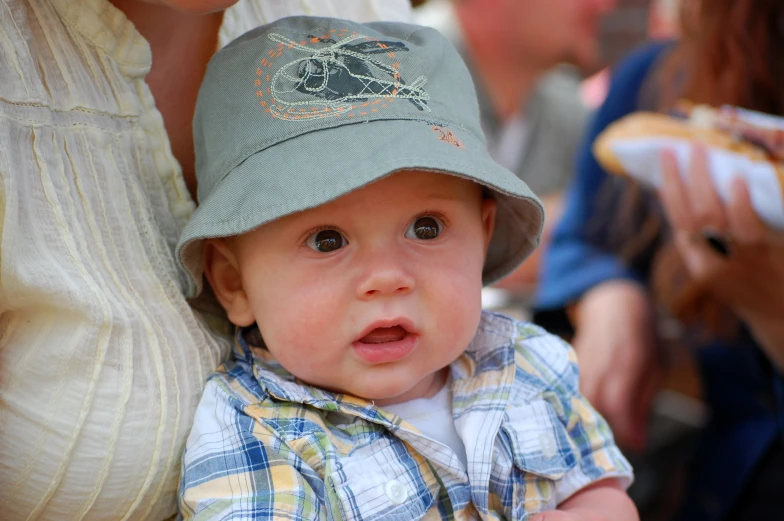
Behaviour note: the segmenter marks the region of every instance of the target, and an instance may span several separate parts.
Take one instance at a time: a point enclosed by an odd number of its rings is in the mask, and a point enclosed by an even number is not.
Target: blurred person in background
[[[672,39],[677,36],[679,25],[679,4],[681,0],[652,0],[648,6],[647,15],[646,33],[647,39],[655,41]],[[610,68],[606,67],[585,79],[581,85],[581,97],[584,104],[593,110],[599,107],[606,97],[610,79]]]
[[[665,40],[670,39],[677,35],[679,30],[679,7],[682,0],[652,0],[650,4],[648,15],[648,35],[651,40]]]
[[[784,512],[784,289],[784,242],[780,233],[767,228],[752,209],[748,187],[736,178],[729,203],[722,203],[709,177],[703,151],[696,147],[684,182],[670,153],[661,158],[665,181],[659,194],[621,178],[609,178],[591,154],[591,142],[608,124],[636,110],[670,110],[679,98],[712,105],[730,104],[783,117],[784,111],[784,4],[779,0],[682,0],[682,35],[677,43],[658,42],[634,52],[614,70],[609,93],[590,128],[578,160],[577,175],[566,199],[566,210],[544,261],[536,320],[551,329],[574,327],[573,343],[581,362],[581,389],[610,422],[619,442],[637,450],[645,445],[646,425],[652,399],[661,380],[656,310],[663,308],[680,320],[688,332],[699,331],[683,338],[694,346],[710,416],[697,448],[679,519],[691,521],[725,521],[755,519],[781,519]],[[707,230],[724,238],[729,252],[725,258],[701,238]]]
[[[562,194],[572,175],[576,151],[587,120],[588,110],[580,100],[581,73],[592,73],[600,67],[599,26],[603,15],[612,9],[616,0],[429,0],[414,10],[414,22],[434,27],[447,36],[462,53],[474,77],[479,97],[483,125],[492,157],[522,178],[543,201],[547,217],[541,246],[518,270],[500,283],[500,287],[519,292],[531,291],[538,277],[539,254],[549,239],[551,228],[561,214]]]

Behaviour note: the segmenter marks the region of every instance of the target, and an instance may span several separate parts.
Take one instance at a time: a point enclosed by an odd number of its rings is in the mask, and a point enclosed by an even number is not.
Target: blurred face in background
[[[617,0],[469,0],[485,3],[484,8],[489,10],[488,15],[494,17],[495,36],[505,41],[503,47],[510,50],[509,59],[535,61],[543,68],[548,68],[558,63],[567,62],[575,64],[585,72],[592,72],[600,66],[599,30],[602,17],[615,7]]]
[[[680,0],[652,0],[649,10],[648,34],[651,38],[658,39],[671,38],[677,35],[679,28],[679,16]]]

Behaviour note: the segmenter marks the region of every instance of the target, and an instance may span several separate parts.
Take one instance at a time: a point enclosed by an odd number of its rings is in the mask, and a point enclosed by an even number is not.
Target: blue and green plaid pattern
[[[578,490],[601,479],[616,477],[628,486],[633,476],[629,465],[616,446],[606,423],[577,390],[578,376],[575,355],[569,345],[538,327],[485,311],[474,341],[452,366],[454,423],[465,445],[468,462],[466,469],[450,448],[421,434],[414,426],[364,400],[312,388],[295,379],[270,357],[268,350],[247,343],[251,335],[238,332],[233,361],[212,374],[201,401],[185,451],[180,489],[180,508],[183,519],[291,520],[400,520],[526,519],[531,513],[551,509]]]

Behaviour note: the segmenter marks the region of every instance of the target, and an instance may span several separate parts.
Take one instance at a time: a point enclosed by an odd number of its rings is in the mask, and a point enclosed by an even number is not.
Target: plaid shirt
[[[308,387],[284,370],[265,349],[251,346],[241,331],[235,344],[235,362],[224,366],[211,376],[201,401],[185,451],[180,489],[180,512],[185,519],[231,519],[356,520],[525,519],[532,513],[553,508],[579,489],[604,478],[617,477],[627,486],[632,480],[631,468],[616,446],[606,423],[578,392],[575,354],[567,344],[534,325],[517,322],[504,316],[485,312],[474,340],[463,355],[450,366],[453,380],[453,416],[468,457],[467,470],[452,449],[421,434],[414,426],[364,400]]]

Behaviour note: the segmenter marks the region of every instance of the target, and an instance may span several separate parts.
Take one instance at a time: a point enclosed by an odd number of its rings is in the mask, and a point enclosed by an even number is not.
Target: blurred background
[[[496,159],[522,177],[544,201],[550,225],[556,224],[561,212],[561,196],[571,180],[575,152],[593,112],[605,99],[612,67],[633,50],[651,41],[674,39],[678,31],[679,0],[517,0],[523,6],[517,15],[530,17],[534,24],[549,26],[531,41],[516,40],[510,37],[497,47],[484,41],[485,35],[502,22],[489,14],[469,10],[475,0],[413,0],[416,23],[435,27],[448,36],[466,58],[478,89],[490,150],[496,152]],[[668,361],[665,384],[654,400],[647,442],[643,450],[624,450],[635,468],[636,480],[630,492],[641,511],[643,521],[671,520],[679,501],[688,460],[707,415],[700,393],[700,382],[688,349],[678,344],[678,328],[664,318],[659,325]],[[539,257],[528,260],[520,271],[483,293],[484,306],[524,320],[532,318],[539,269]],[[500,62],[507,67],[506,83],[494,74],[493,57],[519,44],[520,55],[500,56]],[[547,179],[533,178],[531,172],[541,170],[539,161],[561,164],[556,170],[546,172]],[[538,135],[549,135],[559,151],[547,153],[548,142],[532,142]],[[518,106],[504,99],[505,90],[522,100]],[[550,36],[559,32],[559,15],[565,32],[561,42]],[[509,71],[514,63],[524,71],[519,77]],[[520,31],[536,34],[536,28],[520,27]],[[572,14],[578,4],[582,12],[572,20]],[[484,6],[505,4],[489,0]],[[562,44],[564,61],[557,59]],[[547,246],[548,232],[546,228],[543,247]],[[584,49],[568,49],[569,45],[578,46]],[[491,39],[505,39],[495,33]],[[509,18],[514,13],[500,13]],[[587,50],[595,44],[596,52]]]
[[[598,22],[598,41],[601,53],[597,68],[606,67],[616,63],[636,47],[650,40],[670,38],[677,34],[677,24],[679,0],[614,0]],[[606,73],[592,75],[597,71],[588,69],[580,72],[588,80],[585,85],[585,99],[590,105],[595,106],[601,103],[606,85]],[[439,0],[412,0],[411,3],[418,12],[428,9],[420,9],[426,4],[438,4]]]

